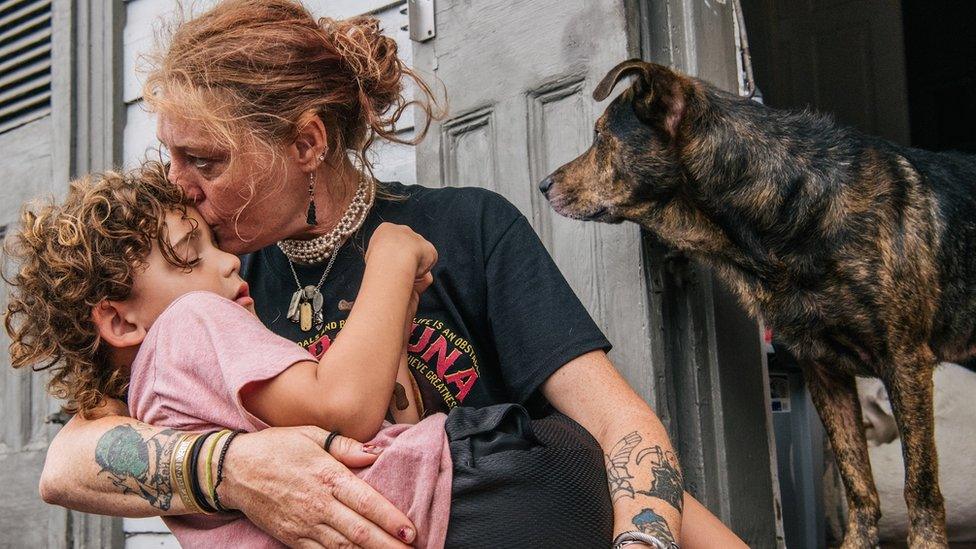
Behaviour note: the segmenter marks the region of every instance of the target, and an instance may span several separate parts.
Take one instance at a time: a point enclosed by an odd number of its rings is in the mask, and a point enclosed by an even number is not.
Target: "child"
[[[582,428],[563,417],[530,423],[523,409],[508,405],[433,415],[414,425],[382,426],[388,410],[400,421],[420,418],[415,391],[399,389],[390,408],[395,383],[413,384],[405,365],[405,345],[420,293],[432,282],[430,271],[437,257],[432,245],[406,227],[384,224],[375,230],[367,247],[365,272],[355,304],[340,334],[318,362],[305,350],[267,330],[254,315],[247,286],[238,275],[239,259],[218,249],[206,224],[167,178],[164,165],[149,162],[136,172],[91,176],[72,183],[65,203],[24,212],[13,255],[20,261],[6,318],[13,367],[42,364],[56,367],[49,387],[54,395],[67,399],[67,410],[87,414],[108,398],[128,397],[129,412],[139,420],[184,431],[212,431],[184,436],[174,443],[168,468],[173,491],[189,509],[222,510],[218,492],[221,456],[233,437],[219,428],[251,432],[268,426],[313,425],[366,442],[361,477],[404,512],[417,528],[417,547],[443,547],[450,519],[459,539],[497,540],[499,510],[519,511],[526,524],[503,526],[529,544],[569,539],[580,546],[610,546],[612,515],[600,448]],[[281,545],[237,513],[199,514],[163,517],[184,547],[275,547]],[[138,474],[111,477],[120,489],[140,493]],[[452,486],[452,472],[463,471],[463,481]],[[477,466],[489,459],[495,468]]]

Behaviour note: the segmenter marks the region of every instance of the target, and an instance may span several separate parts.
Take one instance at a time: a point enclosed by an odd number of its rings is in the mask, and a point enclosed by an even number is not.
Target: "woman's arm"
[[[700,504],[684,492],[680,466],[663,425],[646,403],[633,391],[612,365],[604,352],[594,351],[574,359],[555,372],[542,386],[543,395],[560,411],[579,423],[591,433],[604,450],[608,479],[615,516],[614,535],[631,530],[638,530],[653,535],[664,542],[683,540],[682,547],[747,547],[738,538]],[[697,545],[706,540],[708,545]]]
[[[412,296],[430,283],[430,269],[436,260],[436,252],[431,244],[405,226],[383,224],[375,231],[368,248],[364,276],[354,307],[335,341],[317,363],[310,361],[296,364],[270,380],[247,385],[242,392],[242,403],[247,410],[270,425],[279,426],[314,425],[364,442],[374,437],[381,427],[389,407],[408,332],[404,329],[417,305]]]
[[[238,436],[229,447],[219,494],[224,505],[241,510],[262,529],[285,543],[296,545],[301,540],[311,541],[326,547],[355,545],[374,548],[407,548],[396,537],[412,542],[414,534],[409,520],[375,490],[349,472],[348,467],[363,467],[376,458],[363,452],[360,444],[340,436],[330,448],[334,457],[321,449],[327,432],[311,427],[270,429]],[[51,441],[40,483],[41,496],[46,502],[85,512],[130,517],[183,514],[188,512],[173,491],[167,469],[177,431],[154,427],[129,418],[124,403],[113,401],[98,411],[102,416],[88,420],[76,415]]]

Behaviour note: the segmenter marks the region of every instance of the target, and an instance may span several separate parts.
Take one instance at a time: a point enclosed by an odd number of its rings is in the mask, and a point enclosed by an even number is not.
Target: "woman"
[[[731,546],[739,540],[682,489],[677,460],[660,421],[617,373],[605,354],[610,346],[564,281],[526,220],[500,196],[478,189],[429,189],[382,183],[372,205],[364,198],[373,195],[367,153],[374,136],[396,140],[394,127],[408,105],[403,96],[403,78],[414,76],[397,58],[395,42],[381,35],[374,20],[316,21],[298,3],[286,0],[230,0],[179,26],[148,77],[145,98],[158,115],[158,137],[171,155],[170,179],[185,189],[225,250],[246,255],[244,269],[262,321],[272,330],[320,355],[335,337],[355,297],[363,269],[361,245],[382,220],[407,225],[435,245],[440,258],[431,287],[422,298],[411,338],[411,365],[426,413],[514,401],[541,413],[553,408],[576,421],[597,440],[607,458],[616,534],[634,542],[669,544],[681,539],[684,546]],[[339,437],[327,454],[321,449],[328,433],[306,427],[268,430],[238,437],[229,448],[219,498],[229,507],[240,509],[258,526],[290,545],[323,546],[402,547],[415,536],[406,517],[345,469],[362,452],[357,442]],[[93,457],[122,460],[133,451],[160,459],[177,433],[132,421],[121,401],[107,402],[100,418],[73,418],[52,442],[40,484],[44,501],[95,513],[135,516],[187,513],[178,498],[161,497],[171,488],[166,470],[153,465],[136,473],[152,479],[160,494],[133,493],[114,484]],[[123,447],[105,448],[104,434],[123,425],[137,434]],[[497,545],[499,540],[465,540],[461,524],[452,524],[448,539],[456,545]],[[456,472],[454,489],[478,493],[485,485]],[[421,108],[430,114],[428,88],[418,80]]]

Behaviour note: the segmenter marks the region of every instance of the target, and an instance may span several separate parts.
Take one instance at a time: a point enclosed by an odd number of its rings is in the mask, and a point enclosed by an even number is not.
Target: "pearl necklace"
[[[278,242],[278,246],[290,261],[306,265],[320,263],[333,255],[344,240],[359,229],[364,221],[375,197],[375,189],[371,179],[361,174],[359,186],[353,198],[337,225],[328,233],[309,240],[284,239]]]

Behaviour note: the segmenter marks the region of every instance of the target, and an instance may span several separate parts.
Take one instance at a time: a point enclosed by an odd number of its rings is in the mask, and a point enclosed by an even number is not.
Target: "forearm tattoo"
[[[645,507],[639,514],[634,516],[632,522],[637,529],[641,532],[650,535],[667,544],[675,541],[672,533],[665,519],[653,510]]]
[[[636,463],[639,467],[644,466],[649,467],[652,477],[650,487],[646,490],[638,490],[638,493],[664,500],[681,512],[683,505],[683,482],[679,464],[674,452],[664,450],[659,446],[653,446],[637,452]]]
[[[665,450],[658,445],[641,445],[643,440],[639,433],[635,431],[627,435],[615,444],[610,453],[605,455],[607,466],[608,481],[612,500],[615,502],[623,497],[634,498],[639,494],[663,500],[681,512],[683,504],[683,482],[679,463],[673,451]],[[632,467],[636,474],[631,474]]]
[[[164,511],[170,509],[173,493],[169,468],[169,463],[177,441],[177,431],[167,429],[155,434],[148,429],[130,424],[115,427],[103,435],[98,441],[95,452],[95,460],[101,468],[99,474],[106,473],[113,484],[124,494],[134,494],[142,498],[152,506]]]
[[[622,497],[634,498],[635,490],[630,482],[633,478],[628,469],[633,451],[642,440],[636,431],[626,436],[616,443],[610,453],[605,455],[608,481],[612,500],[615,502]]]

